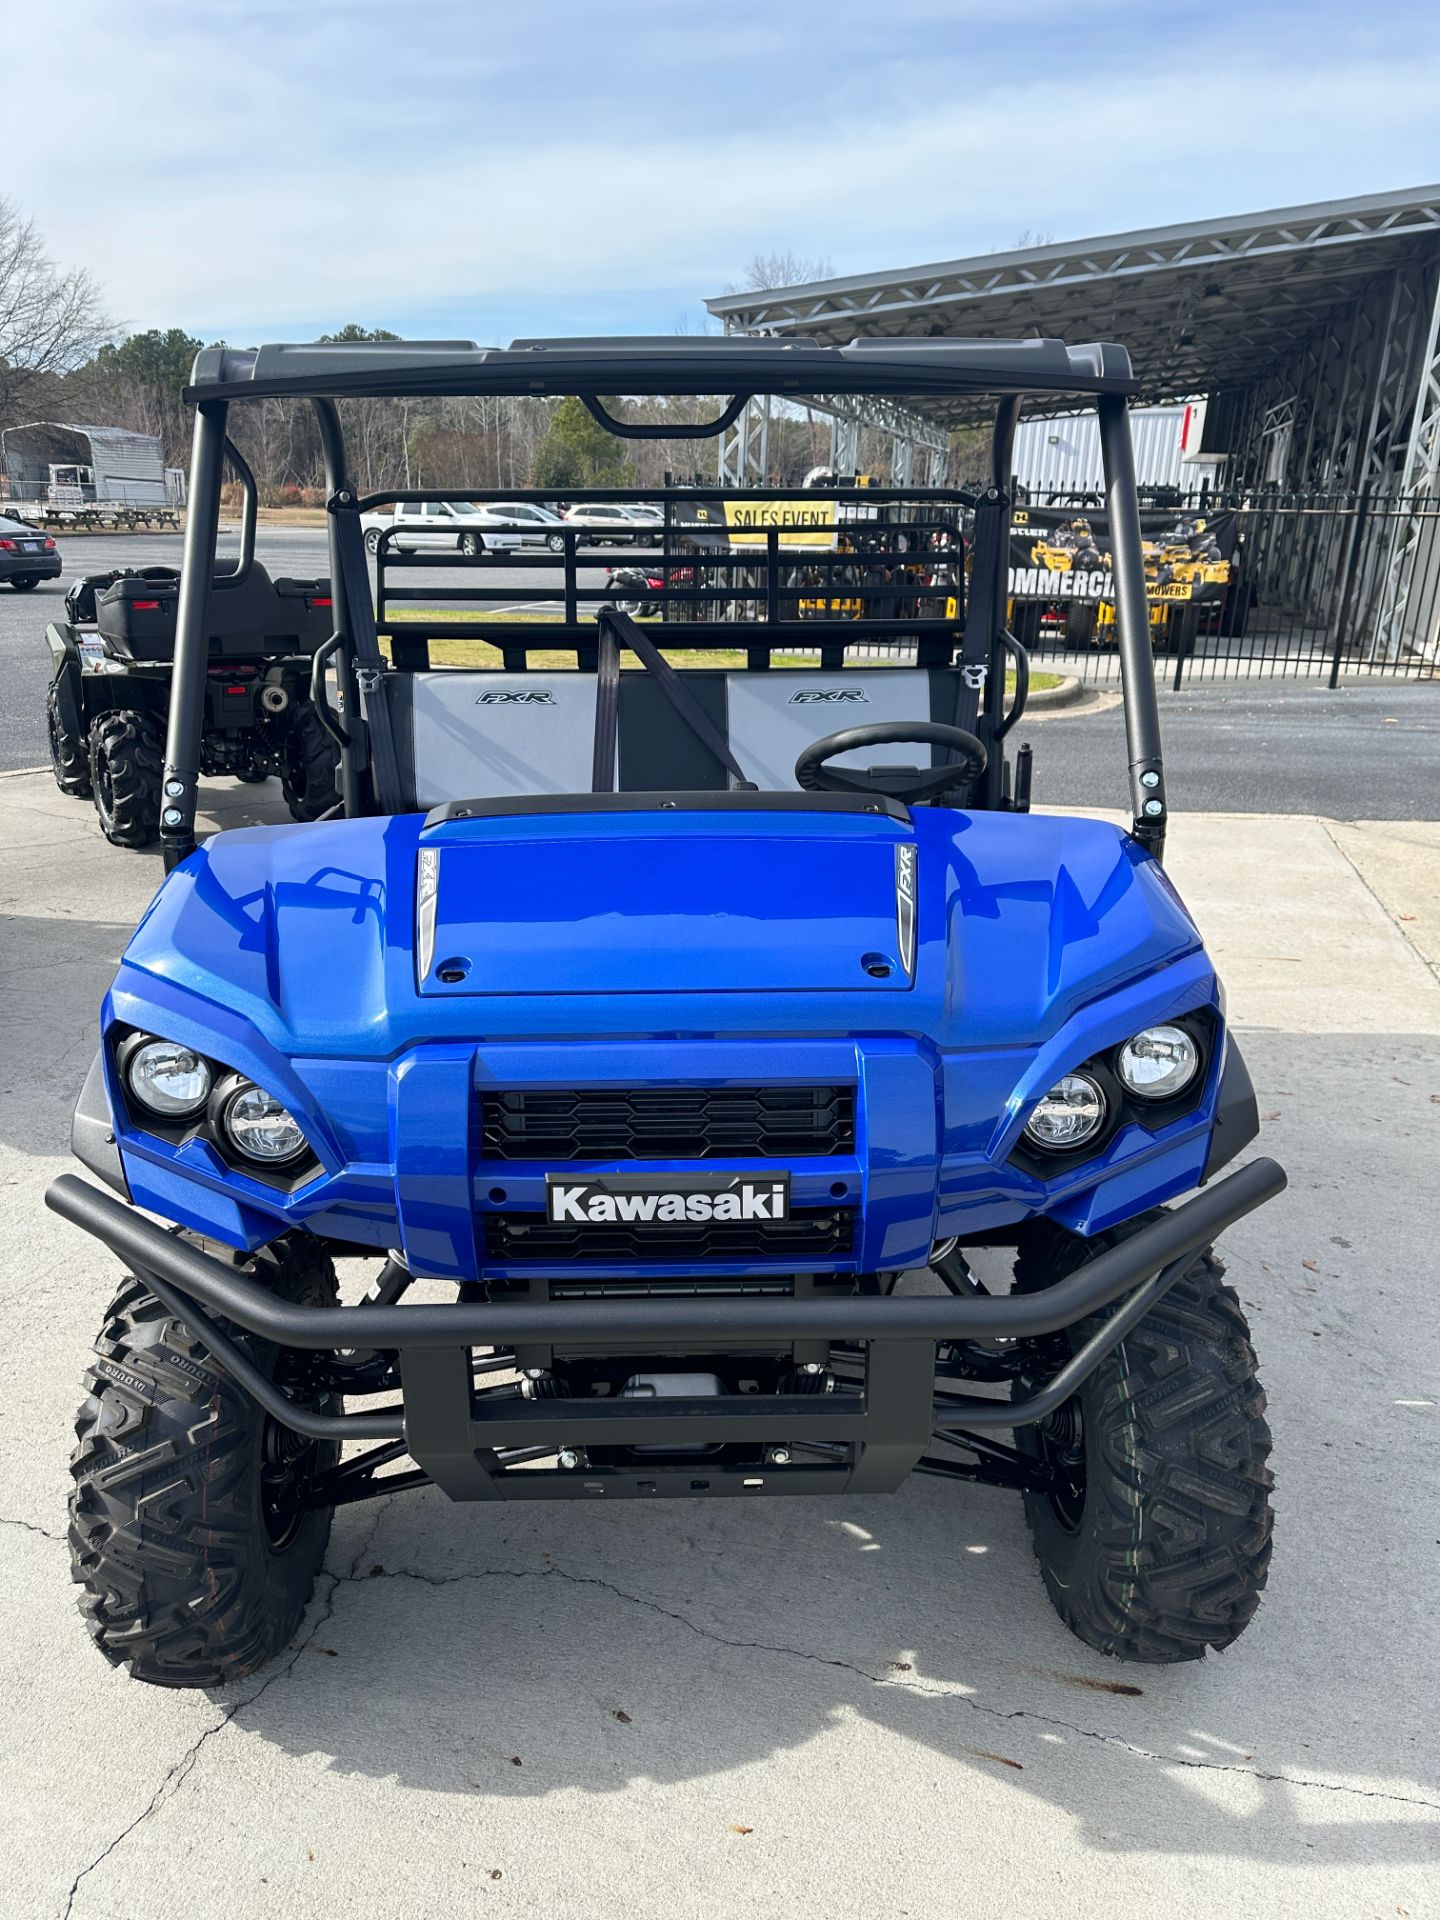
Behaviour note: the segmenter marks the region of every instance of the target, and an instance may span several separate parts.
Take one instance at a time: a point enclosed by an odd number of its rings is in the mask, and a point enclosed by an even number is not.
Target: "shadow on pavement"
[[[1099,1850],[1401,1863],[1425,1858],[1434,1836],[1416,1786],[1397,1779],[1393,1798],[1353,1799],[1400,1769],[1388,1729],[1313,1725],[1299,1678],[1324,1649],[1289,1636],[1267,1610],[1230,1655],[1185,1668],[1144,1668],[1103,1659],[1068,1636],[1045,1602],[1016,1499],[914,1482],[892,1500],[771,1502],[738,1514],[732,1501],[662,1511],[571,1509],[560,1528],[554,1513],[450,1509],[438,1494],[400,1497],[372,1524],[356,1513],[339,1521],[332,1556],[353,1561],[285,1678],[240,1709],[235,1728],[337,1771],[463,1796],[536,1796],[571,1788],[598,1794],[729,1774],[848,1730],[835,1748],[833,1788],[863,1825],[885,1780],[866,1777],[865,1753],[883,1767],[894,1735],[1068,1813]]]

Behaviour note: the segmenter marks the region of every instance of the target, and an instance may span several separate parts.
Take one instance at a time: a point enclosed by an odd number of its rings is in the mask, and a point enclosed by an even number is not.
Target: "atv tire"
[[[1098,604],[1093,603],[1073,604],[1067,606],[1066,619],[1066,645],[1070,650],[1086,651],[1095,645],[1098,620]]]
[[[105,837],[116,845],[137,849],[147,846],[158,834],[163,766],[164,735],[161,720],[146,712],[120,709],[100,716],[92,725],[89,741],[89,770],[97,814]]]
[[[281,759],[281,778],[284,797],[293,819],[303,822],[315,821],[337,802],[336,775],[339,761],[338,748],[311,703],[297,704],[285,737]]]
[[[54,777],[60,792],[72,797],[89,798],[92,793],[90,766],[86,740],[73,724],[61,701],[61,680],[58,676],[47,688],[46,703],[47,730]]]
[[[92,1638],[109,1661],[149,1684],[177,1687],[217,1687],[255,1672],[287,1644],[301,1621],[328,1543],[333,1509],[303,1509],[298,1502],[308,1479],[338,1459],[337,1443],[306,1441],[274,1422],[213,1363],[205,1346],[134,1278],[126,1278],[108,1311],[77,1420],[70,1506],[72,1577],[84,1590],[79,1604]],[[337,1295],[333,1265],[316,1244],[301,1237],[268,1249],[257,1261],[277,1294],[299,1304],[333,1307]],[[285,1373],[299,1357],[229,1328],[268,1378]],[[311,1393],[309,1404],[334,1407]]]
[[[1196,1660],[1233,1642],[1255,1616],[1271,1555],[1270,1437],[1247,1322],[1219,1261],[1207,1249],[1050,1421],[1016,1430],[1017,1449],[1050,1465],[1057,1491],[1024,1494],[1026,1517],[1049,1597],[1066,1625],[1089,1646],[1126,1660],[1160,1664]],[[1041,1222],[1022,1244],[1016,1266],[1016,1291],[1028,1293],[1048,1287],[1123,1232],[1087,1241]],[[1069,1331],[1077,1348],[1102,1321],[1100,1315]],[[1022,1379],[1014,1392],[1024,1398],[1039,1382]]]

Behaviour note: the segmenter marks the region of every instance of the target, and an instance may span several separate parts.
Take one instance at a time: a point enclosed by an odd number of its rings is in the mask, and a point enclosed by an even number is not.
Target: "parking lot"
[[[1255,679],[1197,683],[1176,694],[1162,684],[1167,766],[1176,804],[1216,812],[1314,813],[1337,819],[1411,819],[1433,810],[1440,783],[1440,703],[1431,682],[1368,680],[1345,683],[1333,693],[1315,679]],[[42,638],[46,623],[62,617],[63,588],[75,576],[114,567],[179,563],[180,541],[174,536],[142,535],[61,539],[65,578],[23,596],[0,590],[0,772],[48,764],[43,709],[50,660]],[[1117,803],[1123,717],[1112,694],[1076,711],[1029,720],[1037,743],[1037,800],[1097,806]],[[324,529],[261,526],[257,554],[274,575],[314,576],[328,571]],[[554,582],[554,572],[519,565],[505,571],[518,596]],[[441,569],[422,576],[431,585],[464,585],[474,573]],[[581,584],[603,585],[603,571],[582,568]],[[222,534],[221,553],[239,550],[234,528]]]
[[[61,798],[46,774],[0,778],[0,878],[7,1033],[0,1093],[0,1213],[10,1390],[3,1408],[6,1804],[1,1843],[9,1912],[58,1920],[180,1920],[222,1888],[230,1912],[430,1918],[446,1911],[669,1920],[736,1909],[771,1917],[1112,1914],[1418,1917],[1434,1910],[1440,1799],[1433,1707],[1438,1655],[1429,1622],[1436,1574],[1437,1310],[1430,1211],[1440,1117],[1440,826],[1211,815],[1176,819],[1171,868],[1216,953],[1261,1096],[1262,1146],[1289,1167],[1289,1193],[1226,1237],[1225,1256],[1254,1323],[1276,1440],[1277,1556],[1261,1616],[1232,1652],[1190,1668],[1125,1668],[1070,1639],[1045,1600],[1014,1495],[917,1479],[891,1499],[617,1507],[453,1507],[432,1490],[338,1513],[326,1572],[301,1633],[280,1662],[242,1687],[207,1696],[149,1690],[112,1673],[87,1643],[68,1581],[63,1519],[70,1426],[85,1355],[116,1277],[108,1255],[41,1207],[44,1184],[67,1165],[68,1113],[95,1044],[97,1006],[159,865],[104,845],[88,806]],[[280,817],[274,791],[214,783],[208,823]],[[1055,718],[1044,738],[1079,740],[1089,721]]]

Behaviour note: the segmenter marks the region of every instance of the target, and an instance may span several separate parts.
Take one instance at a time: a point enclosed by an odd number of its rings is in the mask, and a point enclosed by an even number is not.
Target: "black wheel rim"
[[[1086,1477],[1083,1415],[1078,1397],[1072,1397],[1035,1430],[1046,1475],[1046,1496],[1057,1523],[1068,1534],[1078,1534],[1083,1520]]]

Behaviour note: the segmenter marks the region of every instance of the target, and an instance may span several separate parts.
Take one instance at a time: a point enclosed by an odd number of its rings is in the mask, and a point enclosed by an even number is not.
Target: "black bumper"
[[[203,1252],[73,1175],[61,1175],[46,1192],[47,1206],[108,1244],[207,1343],[216,1361],[277,1418],[297,1431],[319,1437],[402,1439],[418,1466],[455,1498],[531,1498],[666,1493],[887,1491],[905,1479],[935,1432],[1014,1428],[1048,1417],[1181,1275],[1198,1249],[1284,1188],[1287,1176],[1274,1161],[1262,1157],[1209,1186],[1041,1293],[1021,1296],[800,1299],[741,1297],[309,1308],[277,1299],[255,1280]],[[535,1400],[475,1394],[471,1348],[539,1344],[618,1354],[775,1350],[813,1341],[861,1343],[867,1355],[863,1390],[819,1395],[723,1396],[698,1400]],[[404,1407],[334,1415],[312,1413],[286,1400],[210,1316],[215,1315],[280,1346],[312,1350],[395,1350],[400,1354]],[[1043,1390],[1024,1402],[934,1394],[937,1341],[1043,1336],[1072,1326],[1130,1295]],[[730,1442],[810,1448],[835,1455],[835,1464],[794,1464],[765,1472],[658,1460],[653,1470],[510,1471],[496,1455],[542,1442],[558,1447],[682,1447]]]
[[[41,553],[32,554],[0,554],[0,584],[7,584],[13,578],[60,579],[63,569],[58,553]]]

